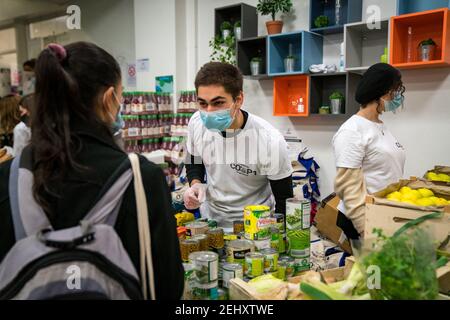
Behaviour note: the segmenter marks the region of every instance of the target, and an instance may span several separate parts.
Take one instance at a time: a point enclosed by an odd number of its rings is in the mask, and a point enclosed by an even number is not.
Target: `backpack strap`
[[[121,207],[123,196],[131,182],[133,177],[132,169],[128,169],[121,175],[102,197],[94,206],[85,217],[81,223],[87,222],[91,225],[100,224],[105,224],[114,227]],[[129,164],[128,158],[127,163]]]
[[[16,241],[23,239],[37,231],[51,228],[51,225],[45,213],[35,200],[32,191],[33,181],[34,179],[31,171],[20,167],[22,155],[18,155],[13,161],[11,168],[10,175],[9,188],[11,208],[15,233]]]
[[[22,221],[20,215],[19,207],[18,190],[18,180],[20,161],[20,155],[17,155],[12,162],[10,170],[9,185],[9,193],[11,210],[16,241],[18,241],[26,237],[26,235]]]

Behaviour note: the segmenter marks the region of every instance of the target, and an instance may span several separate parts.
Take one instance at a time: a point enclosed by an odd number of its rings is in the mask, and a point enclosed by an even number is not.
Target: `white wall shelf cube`
[[[381,56],[383,55],[386,47],[389,56],[389,20],[384,20],[380,21],[379,28],[375,25],[363,23],[355,23],[345,25],[344,32],[345,54],[345,63],[346,71],[357,72],[363,72],[374,64],[381,62]]]

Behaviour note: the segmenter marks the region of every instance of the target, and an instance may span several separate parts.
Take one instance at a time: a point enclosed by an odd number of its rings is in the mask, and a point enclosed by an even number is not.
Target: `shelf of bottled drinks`
[[[168,166],[165,166],[166,175],[179,175],[179,165],[182,159],[183,144],[187,135],[189,121],[192,116],[197,110],[197,97],[195,91],[184,91],[180,92],[180,97],[175,108],[172,94],[152,92],[135,91],[123,93],[123,111],[122,111],[124,123],[123,132],[123,137],[125,141],[125,151],[129,153],[148,154],[159,151],[163,152],[165,160]]]

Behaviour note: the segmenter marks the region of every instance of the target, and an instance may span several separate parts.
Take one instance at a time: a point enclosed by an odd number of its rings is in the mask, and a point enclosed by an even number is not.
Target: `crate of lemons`
[[[450,167],[448,166],[434,166],[436,167],[432,170],[427,171],[427,172],[424,176],[425,179],[434,183],[450,185]]]
[[[407,186],[404,186],[397,191],[390,193],[386,196],[386,199],[397,202],[405,203],[418,206],[423,206],[427,207],[429,206],[442,207],[446,206],[450,204],[450,202],[443,198],[437,197],[432,190],[426,188],[414,189]]]

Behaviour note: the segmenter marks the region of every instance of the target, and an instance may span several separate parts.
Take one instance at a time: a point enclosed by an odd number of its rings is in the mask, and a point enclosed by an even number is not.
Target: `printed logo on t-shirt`
[[[245,175],[245,176],[254,175],[256,176],[257,174],[258,173],[247,166],[242,164],[231,163],[233,164],[230,164],[231,169],[235,170],[238,174]]]
[[[404,147],[398,142],[396,142],[397,149],[398,148],[404,150]]]

